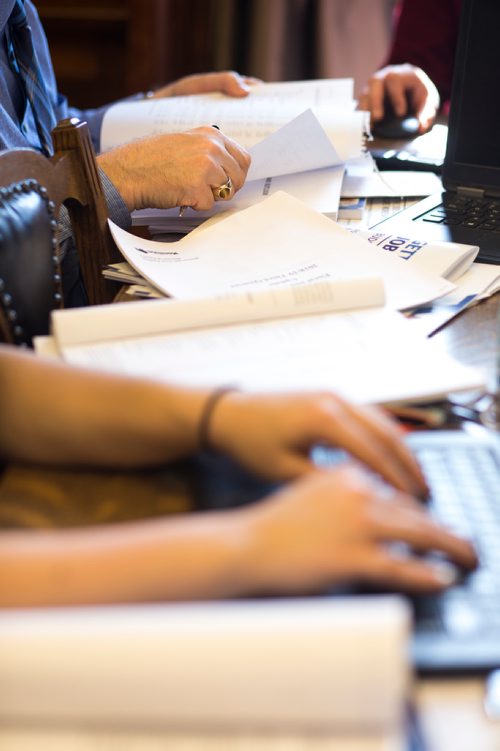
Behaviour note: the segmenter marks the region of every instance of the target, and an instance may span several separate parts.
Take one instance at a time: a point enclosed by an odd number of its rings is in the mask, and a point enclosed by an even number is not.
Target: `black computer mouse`
[[[378,137],[390,139],[407,139],[415,137],[419,134],[419,124],[418,120],[414,115],[408,114],[402,117],[396,115],[390,101],[386,99],[384,103],[384,116],[382,120],[377,121],[372,124],[372,133],[374,137]]]

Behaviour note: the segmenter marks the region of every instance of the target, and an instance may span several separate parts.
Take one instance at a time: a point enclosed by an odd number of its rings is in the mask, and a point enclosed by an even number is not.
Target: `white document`
[[[446,294],[453,289],[453,284],[432,273],[406,266],[401,260],[390,255],[375,253],[370,244],[283,192],[278,192],[263,201],[244,210],[232,213],[212,224],[208,223],[177,242],[162,243],[140,239],[110,223],[112,234],[125,259],[156,288],[177,298],[203,297],[260,288],[380,275],[384,281],[388,306],[397,310],[414,307]]]
[[[409,688],[408,644],[410,629],[409,608],[401,598],[391,597],[319,598],[185,604],[45,609],[3,612],[0,623],[0,721],[52,722],[63,727],[69,723],[94,723],[128,728],[152,725],[171,731],[245,731],[332,732],[344,736],[395,731],[400,727]]]
[[[204,223],[207,219],[227,212],[248,208],[278,192],[283,191],[302,202],[310,208],[331,218],[336,220],[344,170],[343,166],[338,166],[257,180],[247,181],[231,201],[215,202],[211,210],[199,211],[187,208],[183,216],[179,218],[179,209],[147,209],[134,212],[132,219],[134,225],[147,225],[152,237],[163,234],[185,234]]]
[[[365,175],[352,175],[347,172],[344,177],[342,188],[342,197],[410,197],[414,196],[423,197],[442,190],[442,184],[440,178],[432,172],[406,171],[378,171]]]
[[[381,228],[374,228],[370,230],[359,231],[357,235],[365,239],[380,251],[393,255],[412,268],[418,268],[437,275],[456,283],[472,265],[479,251],[479,246],[474,246],[451,242],[432,242],[402,235],[389,234]],[[492,277],[498,277],[494,273]]]
[[[218,299],[177,301],[173,300],[137,302],[132,305],[112,305],[55,311],[52,315],[53,331],[60,354],[68,363],[106,371],[146,377],[166,382],[196,387],[234,386],[250,391],[334,390],[354,402],[392,404],[441,398],[449,392],[484,387],[483,375],[453,361],[437,343],[426,340],[412,322],[381,307],[345,312],[326,312],[331,294],[328,283],[318,285],[286,288]],[[332,302],[352,305],[347,283],[343,295],[338,281]],[[377,280],[365,279],[366,291],[376,292]]]
[[[178,132],[202,125],[217,124],[224,133],[248,148],[262,140],[308,109],[312,109],[335,148],[341,161],[357,156],[362,150],[367,129],[367,112],[354,111],[354,102],[348,93],[352,83],[341,78],[340,82],[333,80],[296,82],[290,83],[262,84],[255,86],[246,98],[234,98],[216,94],[210,94],[124,102],[118,103],[106,111],[101,131],[101,149],[105,150],[137,138],[161,133]]]
[[[278,175],[286,175],[328,167],[341,165],[342,161],[326,133],[311,110],[308,109],[276,131],[250,148],[250,152],[252,160],[247,176],[247,181],[259,180]]]

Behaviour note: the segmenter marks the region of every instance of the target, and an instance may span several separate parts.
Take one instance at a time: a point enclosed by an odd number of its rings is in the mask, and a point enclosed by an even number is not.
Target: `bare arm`
[[[46,361],[12,348],[0,347],[0,458],[45,464],[117,467],[134,467],[158,465],[189,454],[196,450],[198,421],[209,392],[167,386],[150,381],[129,378],[68,367],[64,364]]]
[[[10,348],[0,347],[0,459],[66,465],[128,468],[158,465],[190,454],[197,451],[199,423],[210,392],[171,386],[148,380],[94,372],[43,360]],[[402,440],[396,424],[376,409],[355,407],[332,393],[251,395],[236,393],[225,394],[211,416],[209,436],[213,448],[232,457],[253,472],[272,479],[292,479],[315,469],[308,453],[317,444],[342,447],[372,468],[401,490],[419,495],[425,494],[425,483],[416,462]]]
[[[150,521],[71,530],[0,532],[0,606],[218,598],[265,592],[308,592],[351,579],[372,579],[402,588],[436,589],[450,582],[449,574],[413,557],[410,550],[440,550],[462,565],[473,567],[475,558],[471,545],[434,525],[411,495],[425,489],[417,467],[389,420],[379,412],[355,407],[330,394],[252,395],[233,393],[218,401],[208,428],[210,444],[254,471],[275,479],[298,478],[273,496],[245,508]],[[134,467],[159,463],[191,453],[197,448],[199,422],[210,392],[181,389],[147,381],[85,371],[42,360],[12,348],[0,347],[0,455],[3,459],[116,467]],[[314,469],[308,450],[317,443],[342,446],[393,483],[392,500],[360,468],[346,466],[328,473]],[[408,544],[408,554],[395,556],[387,542],[398,541]]]

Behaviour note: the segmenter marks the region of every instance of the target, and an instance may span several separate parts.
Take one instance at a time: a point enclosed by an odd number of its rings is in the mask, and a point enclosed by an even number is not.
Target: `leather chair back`
[[[51,309],[62,306],[61,283],[57,234],[57,221],[61,205],[65,204],[69,212],[83,278],[89,302],[94,305],[111,301],[115,288],[102,277],[101,267],[119,257],[107,225],[107,210],[87,124],[74,118],[61,122],[53,132],[55,154],[50,159],[31,149],[16,149],[0,152],[0,338],[9,343],[31,345],[32,337],[38,334],[48,333]]]

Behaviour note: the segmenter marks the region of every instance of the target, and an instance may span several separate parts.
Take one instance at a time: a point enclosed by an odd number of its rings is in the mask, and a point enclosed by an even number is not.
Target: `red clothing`
[[[461,0],[402,0],[400,8],[392,48],[385,64],[411,63],[423,69],[438,88],[443,103],[450,99],[453,68],[459,25]]]

